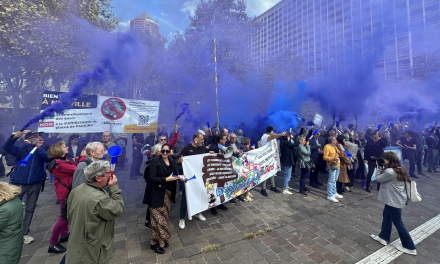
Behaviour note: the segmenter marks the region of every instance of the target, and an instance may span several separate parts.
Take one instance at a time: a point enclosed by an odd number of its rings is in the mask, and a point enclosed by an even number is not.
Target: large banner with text
[[[275,175],[280,169],[279,152],[276,140],[272,140],[262,147],[245,153],[240,158],[232,157],[226,158],[221,154],[205,154],[183,157],[183,172],[188,177],[197,176],[194,180],[187,181],[185,185],[188,213],[189,219],[192,216],[223,203],[240,195],[253,188],[260,183]]]
[[[134,100],[115,97],[88,95],[82,95],[75,99],[70,109],[64,110],[62,114],[56,114],[51,118],[47,118],[39,122],[38,130],[50,133],[88,133],[108,131],[115,133],[137,133],[156,132],[159,113],[159,102],[155,101]],[[45,91],[42,98],[41,111],[59,100],[60,92]]]

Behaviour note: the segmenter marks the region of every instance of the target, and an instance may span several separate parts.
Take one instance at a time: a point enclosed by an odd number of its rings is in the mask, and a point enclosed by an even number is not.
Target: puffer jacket
[[[13,199],[9,201],[4,200],[0,201],[0,260],[1,264],[15,264],[19,263],[21,255],[22,250],[23,238],[22,223],[23,219],[23,206],[18,196]]]
[[[310,162],[311,158],[310,157],[311,152],[310,150],[310,146],[303,145],[299,145],[297,151],[298,156],[297,163],[300,169],[305,168],[307,168],[305,164],[305,162]]]
[[[63,200],[68,196],[70,186],[72,185],[74,172],[79,162],[80,162],[86,158],[85,156],[80,156],[77,162],[75,163],[65,157],[55,158],[50,162],[47,166],[48,171],[53,174],[55,178],[54,181],[55,190],[58,200]],[[65,186],[58,181],[62,181],[66,186]]]

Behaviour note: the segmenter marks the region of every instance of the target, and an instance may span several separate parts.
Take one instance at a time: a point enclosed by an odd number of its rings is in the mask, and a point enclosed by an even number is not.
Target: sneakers
[[[404,253],[416,256],[417,254],[417,253],[416,249],[412,250],[402,247],[404,246],[398,245],[394,247],[396,248],[396,249]]]
[[[59,243],[55,245],[50,245],[48,249],[48,253],[62,253],[66,251],[66,248],[61,245]]]
[[[338,199],[342,199],[344,197],[341,195],[336,193],[334,196],[334,197]]]
[[[251,198],[254,196],[249,192],[248,191],[248,196]]]
[[[33,237],[28,235],[24,235],[23,238],[24,239],[23,243],[25,244],[29,244],[33,242],[34,240],[34,238]]]
[[[184,219],[180,219],[179,224],[179,228],[184,229],[185,229],[185,220]]]
[[[285,194],[292,195],[292,191],[291,193],[287,188],[285,190],[284,188],[282,193]]]
[[[262,195],[266,197],[268,196],[268,194],[265,189],[262,189],[261,192]]]
[[[304,191],[300,191],[299,193],[305,196],[307,196],[307,193]]]
[[[201,221],[206,221],[206,218],[200,213],[196,215],[193,216],[199,219]],[[180,226],[180,223],[179,224]]]
[[[237,203],[234,197],[233,199],[229,200],[230,203],[235,204]]]
[[[241,196],[237,196],[237,199],[242,202],[244,202],[244,198],[240,195]]]
[[[270,190],[276,193],[281,193],[281,192],[278,188],[274,187],[271,187]]]
[[[145,228],[149,230],[151,230],[151,222],[149,221],[145,223]]]
[[[388,244],[386,241],[378,236],[372,234],[371,237],[373,239],[385,246],[389,245]]]
[[[338,203],[339,201],[333,196],[331,197],[327,197],[327,199],[333,202]]]
[[[293,189],[295,188],[287,187],[287,190],[291,191],[291,192],[295,190]]]
[[[248,196],[244,198],[245,201],[250,202],[252,201],[252,197],[251,199],[250,196]]]

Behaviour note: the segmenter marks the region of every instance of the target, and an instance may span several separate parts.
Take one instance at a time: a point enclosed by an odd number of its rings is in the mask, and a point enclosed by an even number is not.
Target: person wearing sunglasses
[[[149,206],[151,226],[151,235],[150,242],[152,250],[159,254],[164,254],[165,252],[164,248],[168,248],[169,246],[168,242],[171,238],[169,224],[169,217],[171,202],[175,203],[176,192],[177,188],[176,180],[184,181],[184,177],[173,177],[178,174],[173,161],[170,157],[171,153],[171,149],[170,145],[165,143],[161,147],[160,156],[153,158],[150,166],[150,170],[147,182],[147,188],[145,196],[145,201]]]

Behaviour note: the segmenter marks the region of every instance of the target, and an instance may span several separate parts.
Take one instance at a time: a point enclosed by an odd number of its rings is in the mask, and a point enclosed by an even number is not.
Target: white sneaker
[[[292,191],[291,193],[288,189],[283,189],[283,192],[281,193],[285,194],[292,195]]]
[[[337,193],[333,196],[338,199],[342,199],[343,197],[343,196]]]
[[[388,243],[383,239],[378,236],[372,234],[371,237],[373,239],[377,241],[382,244],[382,245],[387,246]]]
[[[193,216],[195,217],[202,221],[206,221],[206,218],[200,213],[198,214]]]
[[[339,201],[333,196],[331,197],[327,197],[327,199],[333,202],[338,203]]]
[[[413,250],[408,249],[403,247],[404,246],[398,245],[394,247],[396,248],[396,249],[404,253],[416,256],[417,254],[416,250],[415,249]]]
[[[33,242],[34,240],[34,238],[33,237],[28,235],[24,235],[23,238],[24,239],[23,243],[25,244],[29,244]]]
[[[288,187],[286,188],[290,191],[294,191],[294,188]]]
[[[183,219],[182,218],[179,222],[179,226],[181,229],[185,229],[185,220]]]

